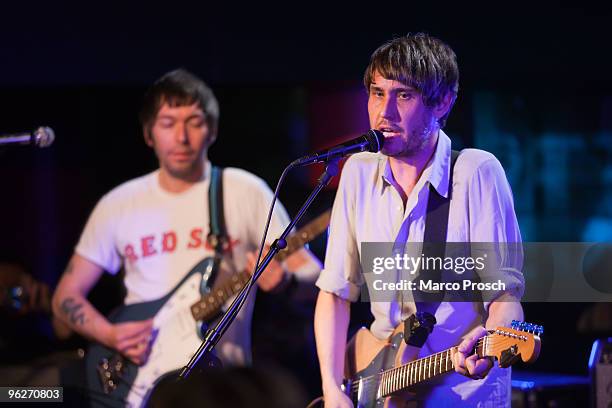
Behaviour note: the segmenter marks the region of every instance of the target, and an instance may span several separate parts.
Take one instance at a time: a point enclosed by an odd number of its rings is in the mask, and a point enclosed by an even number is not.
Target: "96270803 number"
[[[18,401],[31,402],[63,402],[63,391],[62,387],[0,387],[0,402],[14,402]]]

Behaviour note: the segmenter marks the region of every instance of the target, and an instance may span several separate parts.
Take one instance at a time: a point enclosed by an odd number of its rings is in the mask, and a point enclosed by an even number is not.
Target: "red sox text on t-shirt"
[[[135,262],[140,258],[147,258],[155,255],[174,252],[180,244],[176,231],[169,231],[159,234],[152,234],[141,237],[137,244],[128,243],[124,248],[124,255],[127,261],[131,263]],[[186,242],[185,247],[190,250],[194,250],[203,248],[212,251],[214,249],[205,237],[203,237],[203,228],[193,228],[189,234],[189,238]],[[235,245],[239,243],[239,240],[232,240],[230,236],[223,252],[230,252]]]

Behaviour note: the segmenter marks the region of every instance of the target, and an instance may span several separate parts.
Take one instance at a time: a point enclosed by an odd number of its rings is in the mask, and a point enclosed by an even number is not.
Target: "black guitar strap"
[[[440,196],[434,187],[430,185],[430,192],[428,201],[422,253],[425,259],[436,257],[444,258],[445,254],[449,217],[450,202],[452,197],[453,176],[455,164],[460,152],[452,149],[451,155],[448,190],[447,197]],[[417,313],[427,312],[433,316],[444,297],[445,291],[427,292],[416,290],[413,292]],[[423,277],[434,282],[440,282],[441,271],[434,268],[434,270],[422,269],[419,277]]]
[[[211,288],[216,278],[216,273],[218,269],[218,265],[221,261],[224,249],[227,245],[228,239],[226,228],[224,215],[223,194],[223,182],[222,184],[223,169],[216,166],[212,166],[208,195],[209,209],[209,233],[207,239],[209,244],[214,248],[215,254],[215,266],[207,284]]]

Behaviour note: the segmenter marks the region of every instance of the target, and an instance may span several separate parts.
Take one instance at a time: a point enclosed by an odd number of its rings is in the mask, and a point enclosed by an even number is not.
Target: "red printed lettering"
[[[142,237],[141,242],[142,256],[147,257],[156,254],[157,252],[153,246],[154,236],[150,236]]]
[[[172,252],[175,250],[177,243],[177,238],[175,232],[170,231],[172,232],[163,233],[162,244],[162,252]]]
[[[188,244],[188,248],[190,249],[194,249],[200,247],[202,244],[202,232],[203,232],[201,228],[194,228],[191,232],[190,234],[191,238]]]
[[[134,248],[131,244],[127,244],[124,250],[125,259],[126,258],[130,263],[134,263],[138,258],[134,250]]]

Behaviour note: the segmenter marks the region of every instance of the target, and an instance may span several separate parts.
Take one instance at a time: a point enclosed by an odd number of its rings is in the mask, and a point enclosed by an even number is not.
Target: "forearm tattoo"
[[[76,324],[83,325],[85,322],[85,315],[83,310],[80,310],[83,308],[83,304],[77,302],[71,297],[66,297],[62,302],[60,306],[63,313],[68,316],[72,324]]]

